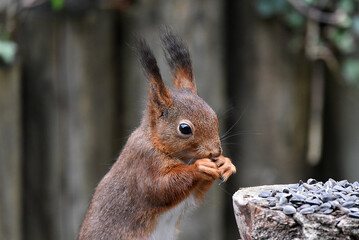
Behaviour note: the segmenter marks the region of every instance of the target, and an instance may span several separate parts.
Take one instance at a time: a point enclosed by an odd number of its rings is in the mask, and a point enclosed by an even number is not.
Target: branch
[[[341,10],[336,10],[334,13],[324,12],[316,8],[314,8],[308,5],[304,4],[302,0],[287,0],[297,11],[308,18],[317,22],[333,25],[339,26],[343,26],[343,22],[345,19],[345,14],[343,14]]]

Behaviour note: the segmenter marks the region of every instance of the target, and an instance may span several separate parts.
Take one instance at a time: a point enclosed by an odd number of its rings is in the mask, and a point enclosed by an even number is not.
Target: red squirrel
[[[222,156],[222,149],[218,132],[219,124],[216,114],[208,104],[198,96],[190,56],[189,51],[183,40],[167,29],[161,37],[166,59],[173,74],[174,89],[167,88],[163,81],[155,58],[150,48],[144,40],[139,40],[137,45],[140,61],[149,80],[149,99],[140,126],[131,134],[120,155],[110,170],[99,183],[85,217],[79,235],[78,240],[147,239],[174,239],[180,216],[187,210],[199,204],[204,195],[216,179],[226,181],[231,174],[235,173],[236,169],[229,158]]]

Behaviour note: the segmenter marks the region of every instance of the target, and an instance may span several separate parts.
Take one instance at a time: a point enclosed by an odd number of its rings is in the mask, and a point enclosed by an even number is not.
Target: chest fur
[[[176,230],[176,225],[179,219],[187,210],[192,209],[196,206],[196,200],[194,196],[190,195],[187,199],[183,201],[176,206],[169,210],[159,216],[155,230],[152,233],[149,238],[149,240],[171,240],[175,238]]]

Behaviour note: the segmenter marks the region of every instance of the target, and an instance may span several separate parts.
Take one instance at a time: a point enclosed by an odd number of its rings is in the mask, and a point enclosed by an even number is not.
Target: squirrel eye
[[[190,126],[188,124],[184,123],[180,123],[179,126],[179,130],[182,134],[186,135],[190,135],[192,134],[192,130]]]

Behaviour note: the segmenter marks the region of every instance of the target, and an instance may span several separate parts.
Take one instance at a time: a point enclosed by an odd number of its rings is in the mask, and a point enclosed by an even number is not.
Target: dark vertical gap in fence
[[[231,127],[236,124],[232,129],[230,134],[235,133],[240,129],[242,119],[245,113],[245,103],[238,103],[239,98],[238,94],[238,90],[240,86],[240,82],[243,78],[240,71],[240,66],[241,62],[238,61],[239,50],[243,44],[243,36],[237,32],[245,24],[244,17],[240,14],[238,14],[239,2],[240,1],[230,0],[225,2],[225,20],[226,32],[225,39],[226,39],[225,46],[226,46],[225,53],[225,67],[227,86],[226,93],[230,106],[234,109],[229,115],[227,119],[227,127]],[[223,239],[239,239],[239,233],[235,219],[232,204],[232,194],[241,186],[236,175],[241,174],[242,168],[241,164],[242,162],[241,155],[239,152],[241,148],[241,142],[236,138],[230,138],[225,141],[225,143],[234,143],[228,145],[229,155],[237,169],[237,173],[228,182],[225,187],[226,191],[231,194],[225,196],[225,201],[226,203],[224,211],[224,215],[227,216],[224,220],[225,232]]]
[[[121,20],[122,12],[114,14],[113,37],[114,50],[113,53],[114,75],[115,80],[114,83],[114,100],[115,104],[114,115],[114,123],[113,148],[113,153],[115,157],[111,160],[115,161],[117,156],[119,155],[127,139],[128,130],[127,130],[125,121],[123,116],[126,114],[124,106],[126,101],[124,97],[125,90],[124,86],[125,84],[126,78],[123,74],[125,66],[121,60],[123,52],[124,47],[130,48],[125,41],[125,35],[126,33],[122,24],[121,25]]]
[[[23,163],[24,185],[23,189],[24,207],[24,239],[50,239],[52,230],[52,221],[50,212],[48,211],[49,195],[46,190],[45,186],[49,181],[47,173],[50,147],[49,128],[50,114],[46,114],[53,102],[53,87],[50,81],[51,77],[50,69],[46,66],[51,60],[51,52],[50,47],[53,40],[52,31],[52,17],[44,15],[36,17],[33,12],[24,12],[19,35],[22,56],[24,61],[23,72],[23,81],[24,89],[23,93],[24,111],[24,154]],[[38,29],[43,29],[40,35]],[[41,38],[41,34],[46,36]]]
[[[323,160],[316,168],[317,172],[324,180],[330,177],[339,180],[344,178],[352,182],[358,180],[358,173],[359,163],[358,159],[359,151],[358,145],[359,139],[358,133],[359,111],[359,95],[356,88],[349,85],[345,82],[330,76],[330,72],[326,72],[325,105],[324,125]]]
[[[326,180],[330,177],[336,179],[341,179],[341,170],[337,160],[339,157],[338,153],[336,149],[338,145],[339,138],[335,121],[335,115],[337,114],[334,109],[331,108],[335,105],[335,92],[332,91],[335,84],[332,78],[328,75],[327,68],[325,74],[326,81],[325,82],[325,88],[324,113],[323,117],[324,121],[323,126],[323,155],[321,160],[317,166],[315,167],[316,173],[322,180]]]

